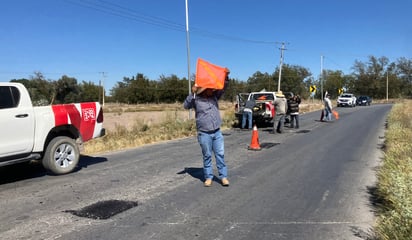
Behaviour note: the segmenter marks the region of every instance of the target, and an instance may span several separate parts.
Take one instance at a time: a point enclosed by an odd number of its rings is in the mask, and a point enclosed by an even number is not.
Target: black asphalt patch
[[[107,219],[117,214],[127,210],[131,208],[135,207],[139,204],[138,203],[133,201],[115,200],[109,200],[105,201],[101,201],[85,207],[79,210],[67,210],[63,212],[67,212],[71,213],[76,216],[89,218],[94,219]]]
[[[309,130],[298,130],[300,131],[296,131],[296,133],[307,133],[311,131]]]
[[[279,145],[279,143],[275,143],[263,142],[265,143],[261,143],[260,146],[262,148],[268,149],[277,145]]]

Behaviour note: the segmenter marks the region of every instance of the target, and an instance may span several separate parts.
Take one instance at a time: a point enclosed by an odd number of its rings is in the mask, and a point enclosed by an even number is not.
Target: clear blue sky
[[[376,57],[387,56],[392,63],[401,57],[412,58],[412,23],[410,15],[412,0],[289,0],[285,1],[269,0],[189,0],[190,72],[195,74],[197,58],[202,58],[213,63],[230,69],[232,78],[245,81],[257,71],[272,73],[279,66],[281,41],[287,43],[283,63],[308,68],[317,80],[320,71],[322,54],[324,56],[323,69],[341,70],[346,74],[350,73],[355,60],[366,62],[371,54]],[[188,76],[187,57],[185,0],[2,0],[0,11],[0,81],[31,77],[36,70],[42,72],[47,79],[57,80],[63,75],[75,77],[80,84],[83,80],[98,84],[105,72],[105,85],[107,92],[124,77],[131,77],[141,72],[151,80],[158,80],[160,75],[168,76],[174,74],[181,78]]]

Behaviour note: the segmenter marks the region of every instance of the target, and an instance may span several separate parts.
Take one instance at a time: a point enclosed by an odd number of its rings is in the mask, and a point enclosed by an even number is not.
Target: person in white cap
[[[273,120],[273,134],[277,132],[278,133],[283,133],[284,121],[287,110],[287,101],[284,94],[280,91],[275,94],[276,98],[274,104],[276,112],[276,113]]]
[[[325,109],[324,107],[325,114],[324,118],[325,118],[329,121],[333,120],[332,119],[332,104],[330,98],[330,94],[326,94],[325,98],[324,99],[324,103]],[[324,121],[324,119],[321,120]]]
[[[212,163],[212,154],[215,155],[217,170],[218,168],[219,178],[223,186],[229,186],[228,173],[224,157],[224,139],[220,129],[221,125],[221,118],[218,103],[218,101],[223,94],[228,84],[228,76],[226,76],[225,84],[223,89],[219,90],[199,88],[196,84],[192,88],[192,93],[187,96],[184,103],[184,108],[189,109],[193,108],[195,111],[197,132],[198,132],[197,138],[202,150],[203,160],[204,184],[205,188],[211,186],[214,177]]]

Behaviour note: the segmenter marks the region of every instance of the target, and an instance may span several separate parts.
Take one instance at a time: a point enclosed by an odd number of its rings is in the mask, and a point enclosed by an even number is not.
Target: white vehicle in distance
[[[337,106],[340,107],[346,106],[351,107],[355,107],[356,105],[356,98],[354,94],[350,93],[344,93],[338,97],[337,102]]]

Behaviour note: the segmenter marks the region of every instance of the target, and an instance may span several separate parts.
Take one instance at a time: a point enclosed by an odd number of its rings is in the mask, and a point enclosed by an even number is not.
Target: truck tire
[[[66,174],[72,172],[77,165],[79,161],[80,155],[80,151],[74,139],[65,136],[61,136],[55,138],[51,140],[46,149],[42,162],[43,166],[54,174],[59,175]]]

